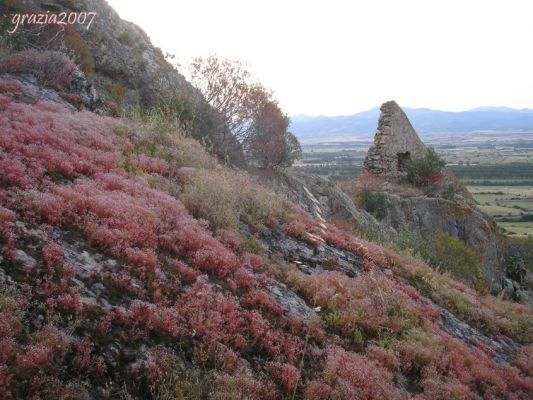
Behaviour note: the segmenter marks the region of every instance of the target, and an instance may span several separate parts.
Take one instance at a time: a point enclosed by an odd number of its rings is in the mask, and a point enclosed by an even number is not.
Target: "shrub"
[[[153,173],[161,175],[165,175],[168,171],[169,167],[167,162],[163,160],[150,157],[142,153],[140,154],[130,156],[128,160],[133,168],[138,168],[149,174]]]
[[[362,172],[357,178],[355,185],[355,191],[367,191],[374,192],[382,190],[384,184],[381,178],[378,176],[369,172]]]
[[[220,374],[216,380],[216,390],[213,396],[213,400],[224,400],[229,399],[240,400],[255,399],[274,400],[279,398],[277,392],[271,383],[263,379],[256,379],[242,372],[234,375]]]
[[[4,93],[15,94],[19,93],[22,88],[22,85],[16,80],[10,77],[4,77],[0,79],[0,93]]]
[[[435,252],[435,265],[449,272],[454,276],[465,281],[469,284],[478,287],[481,285],[481,268],[480,257],[478,253],[459,239],[451,236],[443,232],[438,231],[433,234],[432,242]]]
[[[407,173],[406,177],[407,181],[418,186],[430,187],[439,185],[445,180],[441,170],[445,165],[445,161],[441,159],[437,153],[433,148],[429,148],[426,156],[422,158],[409,161],[406,166]]]
[[[271,363],[266,367],[269,373],[275,380],[281,384],[285,392],[292,394],[300,378],[300,374],[297,368],[291,364],[274,362],[275,363]]]
[[[412,230],[407,227],[402,226],[395,241],[396,248],[400,250],[410,250],[414,256],[416,256],[429,263],[434,265],[436,258],[435,250],[430,241],[425,237],[419,233]]]
[[[380,338],[399,335],[417,325],[426,317],[423,308],[410,298],[401,288],[380,274],[370,273],[354,278],[350,278],[338,272],[324,272],[308,277],[299,272],[293,271],[288,279],[291,285],[304,292],[312,303],[327,308],[324,317],[327,325],[335,332],[339,332],[355,341],[360,343],[364,338]]]
[[[38,48],[66,52],[85,74],[93,74],[95,71],[95,62],[90,49],[86,42],[74,27],[68,24],[63,26],[52,24],[37,26],[29,26],[27,30],[34,31],[39,30],[38,34],[28,32],[24,32],[24,27],[22,34],[30,43],[24,47]]]
[[[528,345],[530,346],[525,346],[520,349],[516,356],[514,360],[514,364],[520,368],[524,373],[530,376],[533,376],[533,345]]]
[[[413,379],[423,391],[424,396],[434,399],[467,398],[475,397],[476,392],[491,398],[525,399],[533,386],[532,378],[519,377],[517,370],[505,364],[499,365],[487,354],[476,348],[470,349],[463,343],[439,331],[423,330],[415,329],[410,332],[404,341],[395,343],[394,347],[399,352],[403,371]]]
[[[447,272],[483,293],[486,289],[481,273],[481,262],[479,254],[472,248],[459,239],[451,236],[446,233],[438,231],[428,237],[422,235],[407,228],[402,227],[396,239],[394,244],[397,249],[404,250],[410,250],[414,256],[418,257],[426,262],[434,268]]]
[[[44,86],[64,91],[69,90],[71,74],[77,69],[75,64],[65,55],[59,52],[51,51],[26,50],[11,55],[10,57],[4,59],[0,64],[0,73],[11,73],[30,74],[36,77],[39,83]]]
[[[98,172],[106,172],[119,166],[121,147],[126,145],[124,140],[115,136],[111,136],[107,133],[121,124],[110,118],[99,117],[89,112],[73,113],[54,103],[40,102],[33,106],[12,102],[0,115],[0,123],[3,127],[0,134],[0,163],[5,164],[5,172],[0,179],[5,183],[22,187],[36,186],[46,177],[58,180],[68,180],[83,175],[92,175]],[[9,158],[5,152],[9,152]]]
[[[240,201],[239,194],[243,188],[235,186],[231,176],[227,173],[221,176],[210,171],[198,171],[184,187],[184,195],[181,197],[185,205],[193,215],[206,219],[210,222],[213,229],[228,228],[237,228],[239,223],[239,219],[244,210]]]
[[[364,190],[358,193],[357,200],[358,205],[375,216],[379,220],[383,219],[386,216],[387,212],[391,205],[389,200],[387,194],[383,192],[373,192],[366,190]]]
[[[316,380],[309,383],[306,388],[303,398],[306,400],[313,400],[332,399],[345,400],[358,399],[365,400],[388,399],[401,399],[402,395],[394,386],[391,373],[365,358],[356,353],[348,352],[339,348],[332,348],[328,350],[326,364],[321,380]]]

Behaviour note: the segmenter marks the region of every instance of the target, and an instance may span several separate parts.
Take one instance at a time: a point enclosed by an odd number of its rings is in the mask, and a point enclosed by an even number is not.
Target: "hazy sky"
[[[533,107],[533,0],[369,0],[363,1],[351,0],[213,0],[151,1],[107,0],[123,18],[136,23],[148,33],[155,45],[176,55],[182,64],[186,64],[192,57],[213,54],[246,62],[251,70],[266,87],[273,90],[282,107],[290,114],[330,115],[349,114],[370,108],[392,98],[402,106],[421,107],[458,111],[483,106]]]

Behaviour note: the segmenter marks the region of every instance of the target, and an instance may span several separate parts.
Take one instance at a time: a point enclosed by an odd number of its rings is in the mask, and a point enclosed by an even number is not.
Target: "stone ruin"
[[[428,153],[428,149],[420,139],[404,112],[395,101],[390,101],[383,104],[380,109],[381,111],[377,130],[374,139],[374,144],[370,147],[363,165],[365,172],[369,172],[379,176],[386,181],[391,182],[396,182],[407,174],[406,165],[411,160],[422,158]]]

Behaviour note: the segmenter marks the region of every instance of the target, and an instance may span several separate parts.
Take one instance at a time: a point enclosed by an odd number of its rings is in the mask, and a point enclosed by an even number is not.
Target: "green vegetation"
[[[524,263],[526,269],[531,276],[533,273],[533,236],[529,235],[531,236],[525,237],[513,237],[510,239],[513,246],[517,251]],[[533,281],[530,280],[523,283],[530,289],[533,290]]]
[[[248,175],[228,169],[224,169],[214,173],[208,170],[198,170],[186,179],[181,198],[185,205],[195,216],[209,221],[212,229],[227,228],[238,229],[240,220],[256,227],[274,220],[287,217],[289,206],[278,197],[262,190],[250,180]]]
[[[423,236],[419,233],[413,231],[404,225],[400,231],[397,238],[394,241],[393,246],[399,250],[409,250],[411,254],[431,264],[435,265],[437,262],[435,252],[428,238]]]
[[[432,238],[432,243],[435,253],[435,257],[434,261],[437,267],[449,272],[455,277],[465,281],[470,285],[482,292],[486,289],[482,282],[481,273],[480,256],[474,250],[459,239],[442,232],[436,232]]]
[[[533,223],[531,219],[533,218],[533,187],[529,186],[516,186],[504,184],[506,185],[476,186],[469,186],[468,188],[477,202],[480,209],[494,218],[505,231],[507,235],[513,237],[533,235]]]
[[[436,185],[443,180],[441,169],[446,165],[445,161],[441,158],[433,148],[429,148],[426,156],[420,159],[411,160],[406,164],[407,173],[406,177],[407,181],[417,186],[423,186],[427,187]]]
[[[358,195],[357,199],[358,205],[375,216],[379,220],[383,219],[386,215],[387,209],[391,208],[390,207],[390,201],[385,193],[380,191],[374,192],[367,190],[363,190]]]
[[[393,244],[393,246],[400,250],[409,250],[412,254],[425,261],[431,266],[437,270],[449,273],[456,278],[466,283],[470,286],[481,292],[485,292],[486,288],[481,277],[481,268],[479,255],[469,246],[459,239],[453,237],[446,233],[438,231],[431,235],[425,236],[412,231],[407,228],[403,228]]]
[[[533,175],[533,163],[517,162],[512,162],[508,163],[472,165],[456,165],[449,167],[455,175],[462,180],[472,182],[484,182],[497,181],[501,182],[506,181],[517,181],[526,180],[531,182],[531,178]]]

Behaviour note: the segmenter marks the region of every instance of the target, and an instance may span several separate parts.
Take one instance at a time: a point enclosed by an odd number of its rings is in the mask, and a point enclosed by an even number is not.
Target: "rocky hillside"
[[[345,222],[351,218],[375,221],[373,217],[357,209],[343,193],[326,182],[298,176],[279,182],[268,177],[252,178],[246,172],[223,166],[182,129],[157,112],[151,120],[112,117],[84,105],[86,76],[69,59],[54,52],[13,53],[0,61],[0,357],[0,398],[81,399],[371,399],[530,398],[533,392],[533,309],[478,292],[444,274],[440,274],[416,256],[364,240],[362,230]]]
[[[96,15],[90,27],[78,24],[70,25],[21,24],[10,40],[16,47],[34,47],[68,51],[74,60],[88,76],[101,94],[108,94],[117,101],[132,104],[157,105],[160,99],[181,96],[189,101],[201,103],[203,99],[199,92],[186,81],[183,76],[166,61],[163,52],[153,46],[148,36],[135,24],[122,20],[116,12],[103,0],[52,0],[48,1],[23,0],[4,2],[2,14],[27,13],[95,12]]]
[[[383,181],[373,190],[382,190],[384,208],[381,217],[384,224],[398,231],[406,227],[422,236],[430,236],[437,232],[443,232],[462,241],[479,253],[481,261],[481,272],[491,293],[500,293],[505,287],[511,297],[529,301],[529,294],[521,291],[517,282],[511,280],[520,281],[526,272],[520,260],[514,259],[513,263],[509,262],[513,254],[513,250],[493,219],[478,209],[472,197],[462,183],[446,170],[434,171],[418,182],[419,188],[409,188],[409,183],[402,185],[407,179],[409,164],[414,160],[420,160],[428,156],[428,150],[419,138],[405,114],[394,101],[383,104],[374,143],[370,149],[364,163],[365,172]]]
[[[236,165],[242,165],[242,154],[236,143],[226,140],[226,132],[218,114],[207,103],[201,93],[188,82],[168,61],[161,49],[154,47],[146,33],[133,23],[121,19],[105,0],[53,0],[47,1],[24,0],[20,1],[5,1],[0,6],[0,15],[52,13],[50,14],[92,12],[97,13],[89,29],[86,25],[20,24],[14,35],[6,35],[6,31],[14,28],[9,18],[3,19],[2,34],[4,40],[11,50],[35,49],[60,51],[68,54],[86,76],[99,95],[99,101],[114,112],[117,108],[149,109],[156,108],[162,113],[177,116],[181,123],[188,126],[191,134],[207,146],[211,146],[222,159],[229,159]]]

